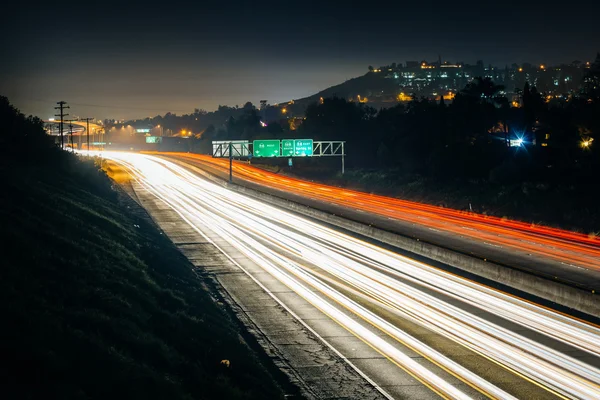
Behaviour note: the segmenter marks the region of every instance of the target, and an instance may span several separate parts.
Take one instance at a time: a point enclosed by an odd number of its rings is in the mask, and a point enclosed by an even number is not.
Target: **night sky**
[[[274,103],[307,96],[366,72],[368,65],[378,66],[410,60],[437,60],[439,54],[446,60],[473,63],[479,59],[497,65],[526,62],[551,64],[576,60],[591,61],[600,49],[600,1],[548,2],[528,5],[527,1],[357,1],[349,2],[327,1],[234,2],[225,1],[186,4],[164,1],[156,5],[149,2],[132,4],[83,2],[39,5],[27,2],[23,8],[3,15],[0,28],[3,40],[0,52],[0,91],[24,112],[47,118],[54,114],[54,101],[65,100],[71,104],[73,115],[107,118],[127,118],[153,116],[167,112],[188,113],[197,108],[213,111],[219,105],[241,105],[248,100],[257,105],[262,98]]]

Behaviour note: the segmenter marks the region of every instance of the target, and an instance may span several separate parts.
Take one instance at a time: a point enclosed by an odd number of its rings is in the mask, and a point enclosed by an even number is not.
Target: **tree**
[[[525,132],[531,132],[537,120],[540,115],[545,109],[545,103],[541,96],[535,87],[530,87],[529,83],[526,83],[523,90],[522,101],[523,99],[523,113]]]
[[[350,102],[342,98],[333,97],[324,99],[322,104],[313,103],[306,108],[306,118],[298,130],[299,134],[319,140],[347,140],[348,149],[353,148],[357,150],[349,153],[348,160],[365,165],[373,161],[377,147],[377,140],[373,140],[372,135],[378,133],[368,127],[376,112],[373,108],[366,106],[362,103]]]
[[[489,78],[478,77],[457,94],[448,111],[449,123],[450,127],[448,133],[453,138],[452,142],[459,146],[485,146],[493,141],[490,132],[502,118],[503,109],[507,108],[508,102],[506,98],[499,93],[505,88],[496,84]]]
[[[52,138],[45,132],[43,121],[37,117],[31,116],[26,116],[13,106],[6,97],[0,95],[0,148],[5,153],[2,157],[15,158],[21,160],[25,160],[36,157],[44,157],[48,154],[48,150],[55,148]],[[12,149],[26,149],[26,151],[18,151],[16,152]]]
[[[212,154],[212,141],[216,139],[217,133],[214,125],[210,124],[200,135],[200,141],[194,141],[194,151],[203,154]]]
[[[230,116],[227,120],[225,124],[226,132],[227,130],[227,137],[228,139],[232,139],[240,134],[237,123],[236,119],[232,116]]]
[[[216,133],[216,129],[215,129],[214,125],[210,124],[202,133],[202,139],[206,139],[211,140],[213,139]]]
[[[276,138],[281,137],[281,135],[284,131],[282,127],[279,123],[275,121],[276,122],[270,122],[266,128],[267,131],[271,136]]]
[[[374,71],[374,67],[370,65],[368,67],[369,72],[373,72]]]
[[[504,86],[495,84],[490,77],[481,78],[483,77],[476,77],[473,81],[466,85],[466,86],[460,93],[464,95],[472,97],[481,101],[498,104],[502,101],[498,93],[504,90]]]

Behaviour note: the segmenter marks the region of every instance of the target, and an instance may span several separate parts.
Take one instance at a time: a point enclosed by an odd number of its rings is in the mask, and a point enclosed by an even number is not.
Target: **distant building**
[[[437,61],[406,61],[405,65],[394,63],[388,66],[382,66],[374,70],[380,73],[386,78],[394,81],[397,85],[396,93],[380,93],[378,97],[387,97],[401,101],[405,101],[411,95],[433,99],[439,98],[441,92],[446,97],[452,97],[447,93],[456,93],[477,77],[486,77],[503,86],[511,104],[517,106],[520,102],[516,99],[526,82],[535,87],[551,99],[558,99],[565,98],[577,91],[589,64],[578,61],[557,66],[539,65],[533,65],[529,63],[507,65],[503,67],[485,66],[483,60],[478,60],[475,65],[462,62],[455,62],[443,61],[439,55]]]

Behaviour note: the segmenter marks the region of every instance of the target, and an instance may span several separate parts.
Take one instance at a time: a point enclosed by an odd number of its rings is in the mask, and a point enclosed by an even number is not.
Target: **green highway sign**
[[[152,136],[148,136],[144,139],[146,139],[146,143],[161,143],[162,141],[162,137]]]
[[[313,154],[313,140],[311,139],[295,139],[294,142],[294,156],[312,156]]]
[[[281,141],[282,145],[281,147],[282,151],[282,156],[287,157],[295,156],[294,155],[294,148],[295,150],[294,144],[294,140],[292,139],[284,139]]]
[[[284,139],[282,140],[255,140],[253,143],[253,157],[290,157],[313,156],[313,139]]]
[[[313,139],[283,139],[281,142],[282,156],[286,157],[299,156],[313,156]]]
[[[280,140],[253,140],[253,157],[277,157],[281,156]]]

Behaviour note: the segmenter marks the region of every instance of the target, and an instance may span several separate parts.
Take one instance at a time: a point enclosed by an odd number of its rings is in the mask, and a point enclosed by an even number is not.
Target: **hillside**
[[[3,316],[3,328],[0,337],[1,371],[0,380],[5,398],[109,399],[120,398],[169,399],[250,399],[283,398],[282,391],[244,339],[242,329],[211,296],[205,283],[194,273],[191,265],[149,220],[135,215],[110,187],[110,182],[90,163],[81,163],[70,157],[59,162],[36,167],[0,164],[3,187],[0,197],[0,236],[3,252],[0,282],[0,311]],[[220,364],[225,359],[230,361],[229,367]]]
[[[393,79],[386,79],[384,73],[378,73],[370,72],[364,75],[350,79],[340,84],[328,88],[308,97],[295,100],[293,104],[287,106],[294,114],[303,114],[306,107],[309,103],[317,102],[322,98],[338,97],[348,99],[354,98],[356,100],[358,95],[362,98],[368,98],[369,103],[381,103],[394,98],[397,94],[398,86]]]

